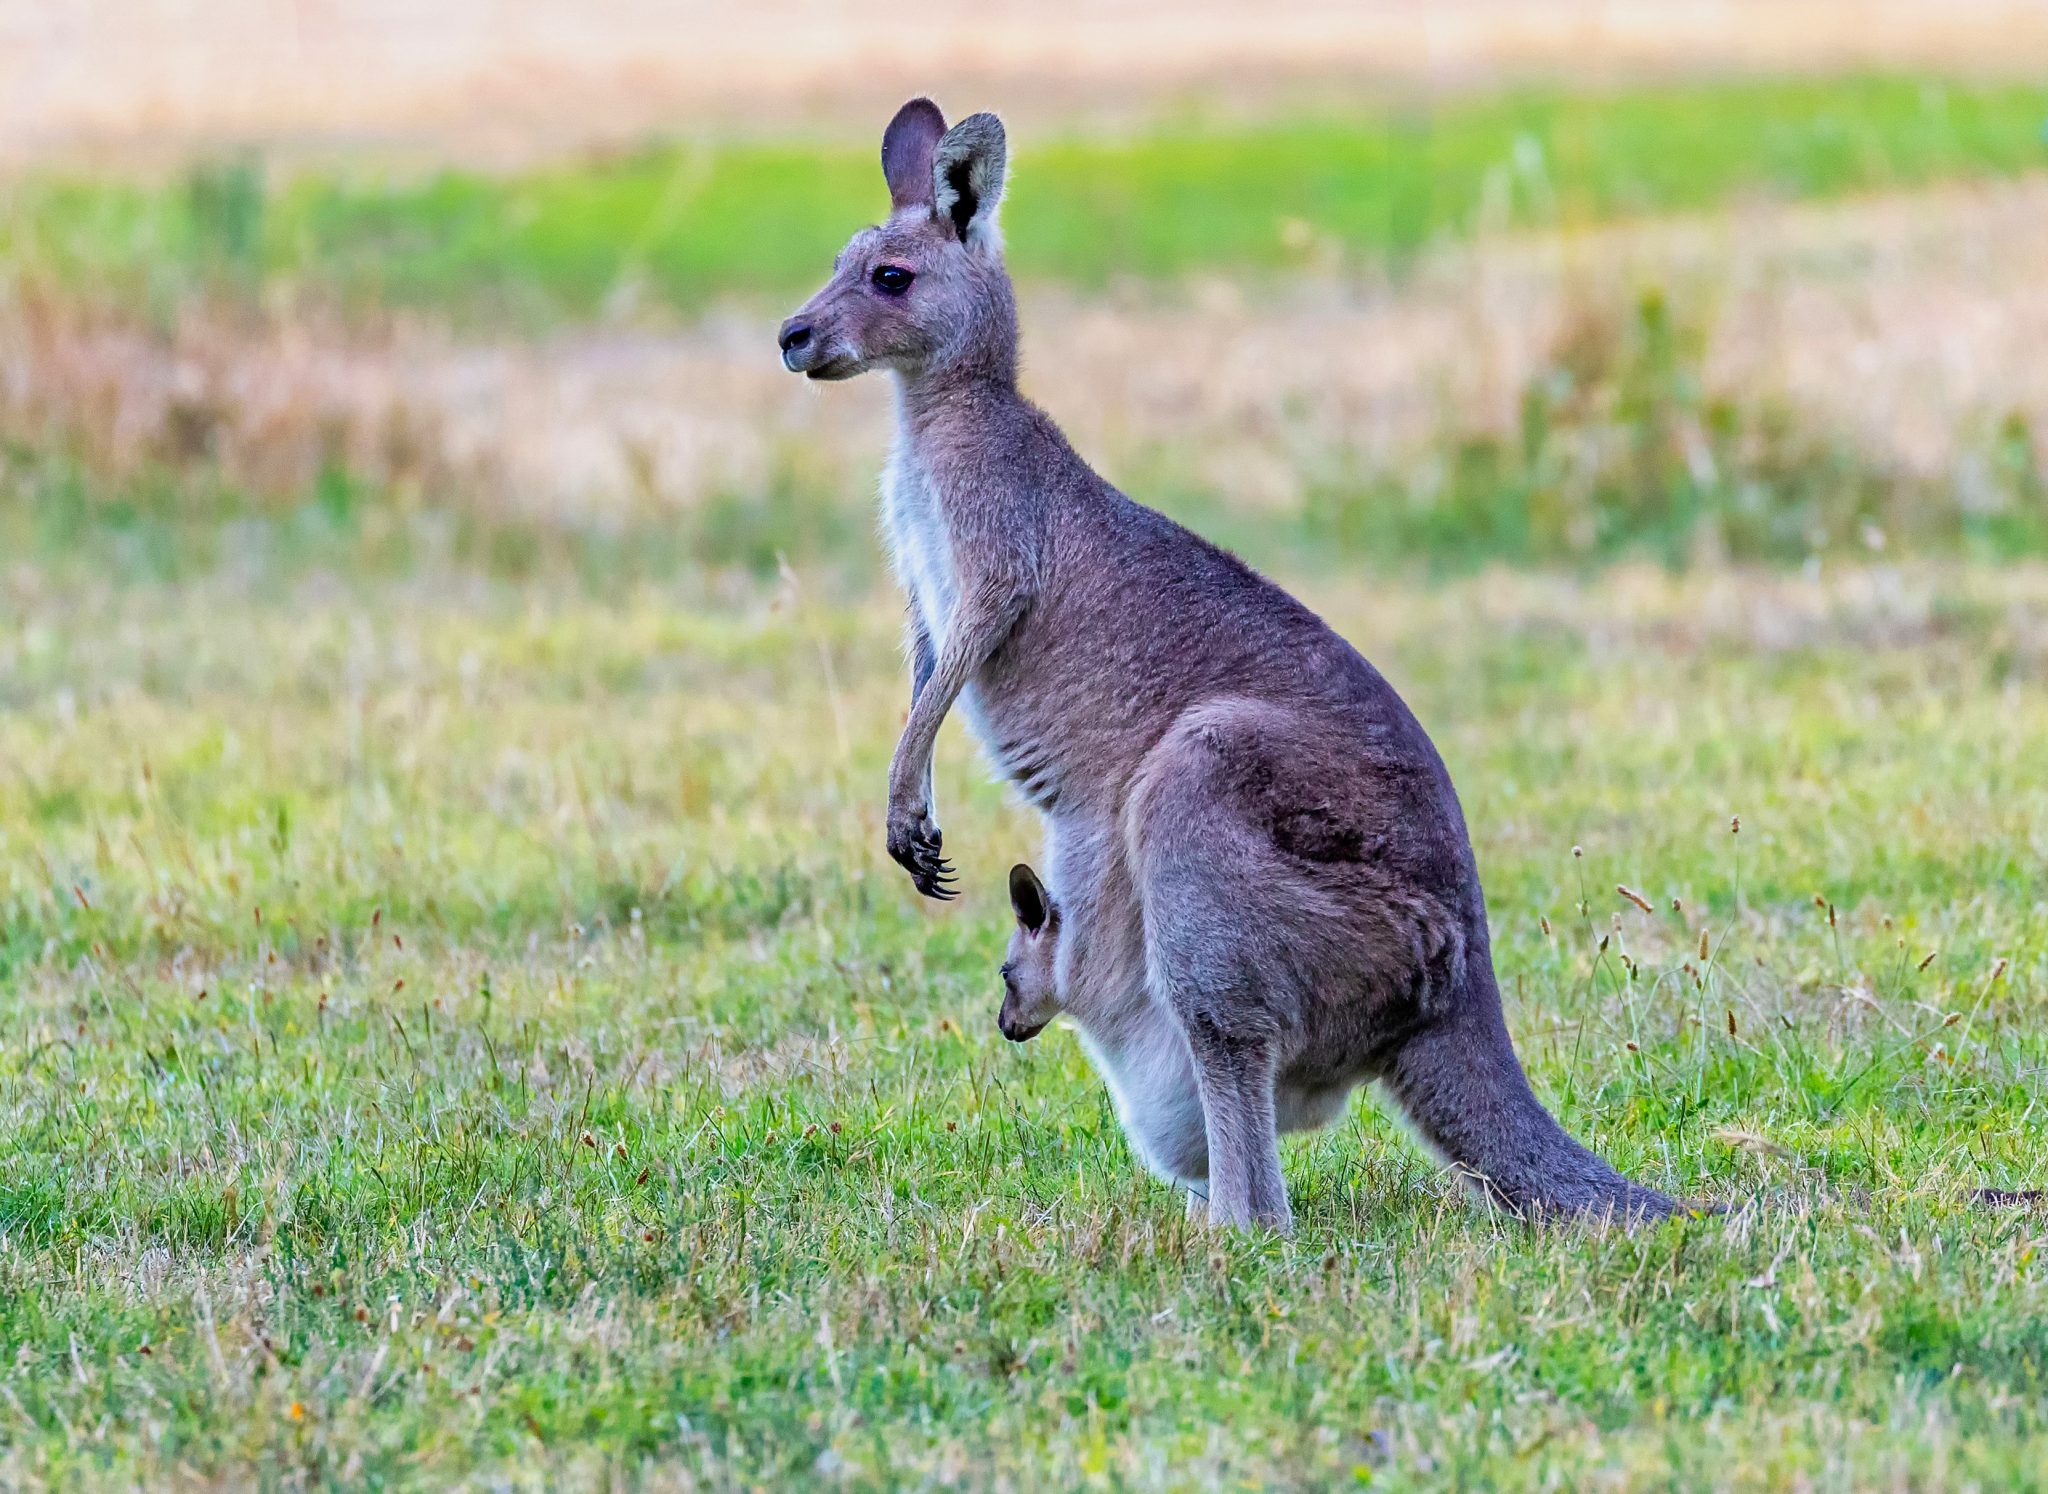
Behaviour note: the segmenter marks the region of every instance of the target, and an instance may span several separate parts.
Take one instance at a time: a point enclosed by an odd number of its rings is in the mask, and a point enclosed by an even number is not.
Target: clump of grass
[[[1515,430],[1447,428],[1424,458],[1402,473],[1342,471],[1310,488],[1302,522],[1313,543],[1345,553],[1422,558],[1447,563],[1587,561],[1636,553],[1676,567],[1704,560],[1789,562],[1823,554],[1877,551],[1889,546],[2006,555],[2039,553],[2048,543],[2048,511],[2031,426],[2021,414],[2008,415],[1975,466],[1984,474],[1970,494],[1864,453],[1799,414],[1768,390],[1714,390],[1705,372],[1705,327],[1679,317],[1663,289],[1651,287],[1623,308],[1608,300],[1578,300],[1564,321],[1542,370],[1523,388]]]
[[[220,298],[196,297],[162,321],[30,274],[7,284],[0,298],[0,332],[9,350],[0,384],[0,444],[78,463],[99,480],[96,492],[118,491],[133,483],[201,477],[254,503],[293,502],[316,491],[338,513],[350,506],[349,486],[375,488],[393,502],[416,503],[429,492],[444,496],[489,476],[483,461],[455,457],[443,427],[442,412],[411,396],[385,336],[348,332],[302,308],[280,315]]]

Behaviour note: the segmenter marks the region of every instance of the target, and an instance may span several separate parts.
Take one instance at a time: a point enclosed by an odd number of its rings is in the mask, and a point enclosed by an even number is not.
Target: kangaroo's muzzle
[[[1049,1024],[1043,1022],[1033,1025],[1024,1024],[1011,1014],[1006,1006],[999,1014],[998,1020],[999,1029],[1004,1037],[1014,1043],[1025,1043],[1036,1037]]]
[[[815,348],[814,328],[808,320],[800,316],[793,316],[784,322],[779,330],[778,343],[785,368],[792,372],[804,372]]]
[[[814,380],[835,381],[852,377],[863,370],[859,356],[852,354],[820,324],[801,312],[783,323],[778,335],[783,364],[788,371],[801,373]]]

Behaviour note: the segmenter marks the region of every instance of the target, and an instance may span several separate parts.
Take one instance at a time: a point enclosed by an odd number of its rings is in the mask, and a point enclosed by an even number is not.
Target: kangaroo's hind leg
[[[1262,1225],[1285,1233],[1292,1229],[1292,1217],[1279,1155],[1274,1109],[1274,1057],[1267,1047],[1228,1040],[1212,1045],[1191,1039],[1206,1118],[1209,1165],[1207,1212],[1213,1222],[1235,1226]]]
[[[1179,1023],[1195,1070],[1207,1131],[1209,1216],[1215,1223],[1289,1229],[1292,1220],[1278,1150],[1275,1096],[1277,1072],[1298,1040],[1305,995],[1299,987],[1300,965],[1286,930],[1301,915],[1299,882],[1216,782],[1214,746],[1206,736],[1176,728],[1148,755],[1126,809],[1125,833],[1143,914],[1147,983]]]
[[[1278,1036],[1261,1014],[1261,976],[1243,959],[1226,910],[1204,896],[1163,897],[1147,906],[1147,977],[1156,995],[1177,1017],[1192,1061],[1206,1135],[1208,1217],[1215,1223],[1239,1226],[1257,1224],[1285,1231],[1292,1223],[1279,1154],[1274,1092],[1279,1053]]]

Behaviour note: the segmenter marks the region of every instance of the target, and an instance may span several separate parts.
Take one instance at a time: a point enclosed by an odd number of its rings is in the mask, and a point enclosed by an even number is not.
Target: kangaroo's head
[[[781,326],[779,340],[785,367],[823,381],[849,378],[873,368],[891,368],[913,379],[948,370],[989,365],[1005,370],[1014,363],[1015,315],[995,217],[1005,177],[1006,146],[1002,122],[992,113],[975,114],[948,129],[937,106],[921,97],[903,105],[885,131],[880,156],[893,207],[887,222],[859,230],[838,255],[830,281]]]
[[[1061,911],[1030,866],[1019,863],[1010,870],[1010,894],[1017,921],[1001,971],[1006,988],[998,1020],[1001,1033],[1013,1042],[1024,1042],[1036,1036],[1061,1010],[1055,980],[1055,959]]]

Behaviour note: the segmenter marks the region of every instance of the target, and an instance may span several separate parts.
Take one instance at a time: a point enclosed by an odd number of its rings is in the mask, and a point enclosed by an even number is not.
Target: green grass
[[[1018,272],[1096,285],[1114,277],[1295,270],[1304,264],[1384,263],[1480,227],[1571,225],[1719,205],[1753,193],[1814,198],[1955,178],[2011,175],[2043,165],[2048,87],[1869,78],[1709,83],[1597,93],[1542,92],[1361,106],[1354,111],[1271,123],[1167,121],[1124,138],[1020,138],[1006,227]],[[477,320],[537,322],[656,304],[691,310],[723,295],[795,295],[821,279],[845,236],[884,204],[871,140],[824,143],[686,141],[502,176],[453,169],[390,181],[337,172],[267,173],[259,159],[224,160],[167,186],[44,178],[15,185],[0,224],[0,259],[164,306],[200,282],[289,284],[359,308],[434,308]]]
[[[1436,734],[1464,794],[1486,878],[1511,1023],[1540,1089],[1571,1126],[1636,1175],[1697,1196],[1764,1199],[1762,1212],[1624,1236],[1523,1230],[1476,1213],[1368,1103],[1286,1157],[1301,1230],[1292,1240],[1208,1237],[1134,1167],[1074,1038],[1060,1029],[1019,1050],[994,1033],[1004,869],[1035,836],[948,728],[938,798],[970,895],[945,909],[916,901],[880,850],[880,783],[902,706],[893,598],[830,607],[804,587],[712,597],[685,570],[599,593],[545,573],[514,586],[445,555],[434,571],[222,570],[175,587],[20,564],[0,575],[0,1482],[788,1485],[795,1482],[1117,1485],[2041,1487],[2048,1462],[2048,1222],[1964,1203],[1970,1185],[2048,1186],[2048,912],[2038,888],[2048,837],[2048,577],[2036,570],[1853,571],[1831,582],[1614,572],[1591,589],[1498,574],[1440,591],[1323,582],[1311,597],[1390,672]]]

